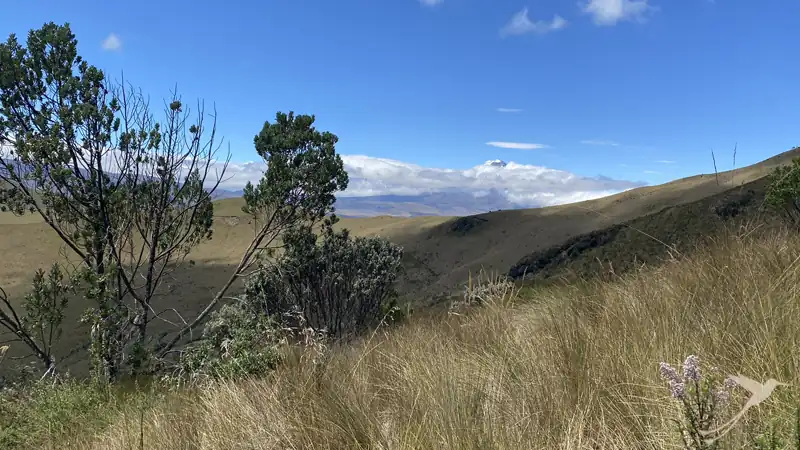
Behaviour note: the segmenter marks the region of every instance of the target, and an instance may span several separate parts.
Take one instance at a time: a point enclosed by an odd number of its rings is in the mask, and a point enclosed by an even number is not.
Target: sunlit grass
[[[333,348],[321,364],[296,357],[265,379],[210,384],[196,390],[170,393],[147,407],[118,405],[110,411],[119,416],[107,427],[86,427],[71,439],[71,448],[118,449],[140,448],[153,449],[313,449],[380,448],[384,449],[681,448],[674,422],[680,413],[659,375],[659,361],[682,361],[686,355],[696,354],[725,373],[740,373],[757,380],[775,378],[798,385],[800,326],[800,237],[785,232],[758,238],[725,237],[709,248],[612,280],[590,281],[523,291],[472,280],[472,289],[481,294],[483,307],[461,308],[457,314],[413,320],[398,328],[380,330],[352,348]],[[786,388],[749,413],[725,439],[723,448],[739,448],[773,421],[790,432],[795,407],[794,388]],[[494,291],[499,301],[484,298]]]

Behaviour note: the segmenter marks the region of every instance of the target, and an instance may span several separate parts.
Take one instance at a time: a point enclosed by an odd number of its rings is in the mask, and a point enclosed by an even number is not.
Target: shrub
[[[183,355],[179,367],[181,378],[195,379],[202,376],[217,378],[236,378],[259,374],[274,369],[280,360],[280,346],[290,342],[298,342],[307,347],[315,347],[318,352],[326,339],[345,339],[358,335],[388,316],[399,317],[401,310],[396,307],[393,285],[399,272],[402,248],[379,238],[351,238],[348,230],[334,231],[335,215],[323,222],[321,243],[310,227],[294,228],[284,238],[285,253],[272,263],[262,262],[260,269],[247,280],[243,297],[213,313],[206,327],[201,341]]]
[[[275,264],[263,266],[248,282],[245,289],[245,305],[253,314],[272,317],[291,328],[301,327],[296,319],[301,318],[306,326],[326,333],[329,338],[337,340],[352,337],[375,325],[396,307],[396,294],[393,287],[399,273],[403,248],[380,238],[351,237],[347,229],[337,232],[333,230],[334,218],[323,223],[321,243],[309,227],[296,228],[285,236],[286,253]],[[287,315],[291,310],[299,313]]]
[[[795,158],[790,166],[778,166],[770,175],[771,180],[767,190],[765,200],[768,205],[782,213],[789,221],[795,225],[800,225],[800,158]]]
[[[280,341],[279,330],[268,316],[255,316],[249,313],[239,304],[229,304],[222,307],[212,315],[205,327],[202,341],[197,345],[188,349],[181,359],[178,368],[178,376],[182,379],[195,379],[206,376],[216,378],[236,378],[263,373],[274,368],[279,360],[277,347]]]

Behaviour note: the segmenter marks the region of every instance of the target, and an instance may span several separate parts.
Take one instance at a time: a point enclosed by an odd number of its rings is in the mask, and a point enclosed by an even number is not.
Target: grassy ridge
[[[659,361],[679,362],[692,353],[730,373],[741,373],[761,381],[771,377],[798,385],[800,381],[800,327],[800,237],[783,231],[757,238],[728,235],[709,248],[615,280],[585,282],[517,293],[494,284],[491,304],[449,317],[414,320],[398,329],[378,332],[353,348],[329,349],[323,362],[315,365],[308,356],[294,359],[267,378],[247,382],[211,384],[200,390],[151,395],[147,404],[116,402],[103,410],[114,417],[107,421],[50,437],[53,448],[138,449],[141,438],[146,449],[391,448],[414,449],[517,448],[668,448],[679,445],[672,420],[679,415],[658,373]],[[789,424],[796,405],[792,388],[786,388],[749,413],[725,442],[737,448],[750,441],[753,430],[762,431],[770,419]],[[741,406],[744,397],[738,394],[733,403]]]

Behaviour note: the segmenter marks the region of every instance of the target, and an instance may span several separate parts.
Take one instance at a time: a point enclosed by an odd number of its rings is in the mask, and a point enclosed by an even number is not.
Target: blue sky
[[[30,0],[5,2],[0,21],[1,34],[23,34],[47,21],[70,22],[84,58],[116,77],[123,69],[127,78],[158,100],[176,83],[187,101],[199,97],[217,105],[220,126],[238,162],[256,159],[251,138],[277,110],[317,114],[318,126],[340,136],[339,153],[402,161],[415,167],[466,170],[492,158],[583,175],[657,183],[712,170],[710,151],[714,147],[720,169],[730,169],[733,145],[738,142],[737,165],[753,163],[800,144],[800,63],[798,59],[800,3],[795,0],[746,1],[742,0],[304,0],[220,2],[216,1],[64,2]],[[501,143],[540,144],[541,148],[513,148]]]

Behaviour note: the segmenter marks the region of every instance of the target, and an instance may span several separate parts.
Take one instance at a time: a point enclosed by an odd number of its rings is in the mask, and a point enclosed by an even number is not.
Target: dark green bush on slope
[[[776,168],[771,175],[771,181],[766,194],[766,204],[779,211],[795,226],[800,225],[800,158],[794,158],[791,166],[781,166]]]
[[[315,330],[323,330],[329,338],[339,340],[357,335],[379,322],[388,309],[393,307],[395,295],[393,285],[399,273],[402,248],[383,239],[358,237],[353,240],[346,229],[336,233],[332,228],[332,220],[323,226],[321,243],[307,226],[288,232],[285,238],[286,252],[277,265],[263,267],[247,284],[245,294],[248,308],[255,312],[278,318],[285,325],[294,327],[302,325],[285,312],[298,311],[305,325]]]
[[[211,316],[203,331],[202,340],[188,349],[182,358],[179,367],[180,378],[191,379],[205,375],[217,378],[235,378],[264,373],[276,367],[279,357],[276,346],[282,341],[278,328],[271,318],[264,316],[256,316],[247,312],[240,304],[226,304]]]
[[[310,331],[317,338],[339,340],[352,338],[377,325],[396,309],[393,285],[399,273],[403,248],[379,238],[351,238],[347,230],[333,231],[332,226],[336,219],[332,217],[324,222],[320,240],[308,226],[288,231],[284,238],[285,252],[275,263],[265,264],[247,281],[243,298],[216,311],[204,330],[203,340],[186,354],[182,368],[189,375],[205,374],[217,377],[234,377],[258,374],[275,367],[279,360],[277,347],[286,339],[294,340]]]

